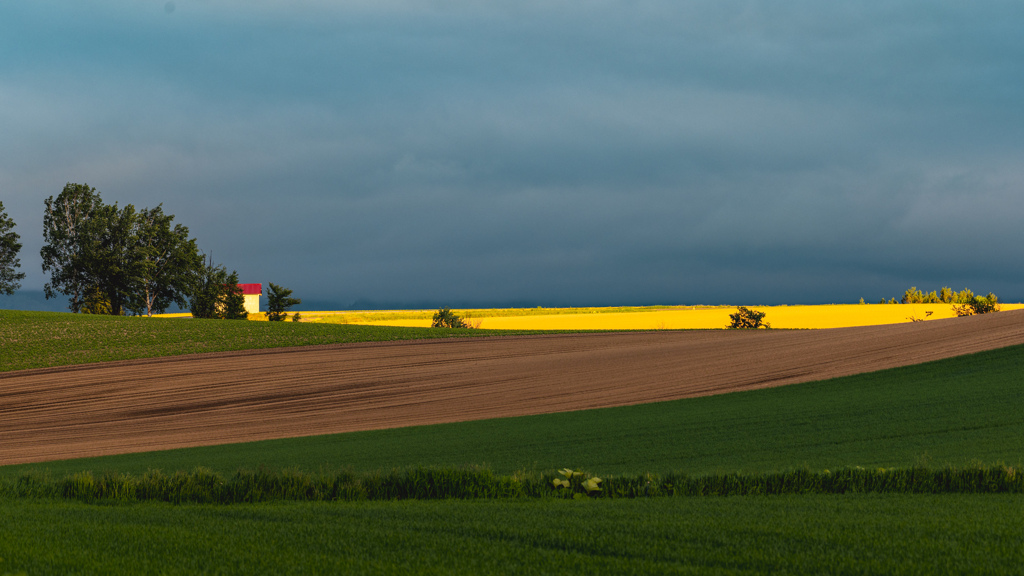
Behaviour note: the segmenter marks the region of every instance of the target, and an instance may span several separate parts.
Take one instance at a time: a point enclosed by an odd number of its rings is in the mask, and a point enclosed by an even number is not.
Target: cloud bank
[[[868,2],[849,7],[799,1],[771,2],[512,2],[498,7],[472,2],[176,2],[0,3],[0,198],[20,227],[25,288],[40,288],[45,280],[38,268],[43,200],[70,182],[88,182],[108,200],[148,207],[160,203],[197,237],[202,248],[248,281],[284,284],[301,296],[341,307],[354,302],[464,304],[818,303],[890,298],[908,287],[965,287],[1024,300],[1020,222],[1024,213],[1024,71],[1024,8],[1014,2]]]

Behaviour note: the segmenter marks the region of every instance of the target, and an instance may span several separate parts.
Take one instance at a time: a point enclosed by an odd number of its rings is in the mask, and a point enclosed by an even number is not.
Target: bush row
[[[846,469],[834,471],[797,470],[759,474],[721,474],[694,476],[678,473],[585,479],[586,473],[575,473],[566,480],[555,475],[497,475],[486,469],[418,469],[360,476],[347,473],[330,474],[295,471],[240,471],[227,479],[206,468],[168,474],[153,470],[142,475],[79,473],[58,479],[32,473],[0,481],[0,498],[53,498],[92,502],[151,502],[232,504],[282,500],[308,501],[401,500],[527,498],[636,498],[670,496],[696,496],[873,493],[1024,493],[1024,474],[1010,466],[964,468]]]

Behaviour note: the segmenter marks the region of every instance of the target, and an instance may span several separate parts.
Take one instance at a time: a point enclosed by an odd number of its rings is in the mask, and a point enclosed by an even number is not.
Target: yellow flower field
[[[560,330],[646,330],[669,329],[724,329],[730,322],[729,315],[736,312],[736,307],[679,306],[671,307],[634,308],[624,312],[617,308],[454,310],[475,328],[487,329]],[[954,317],[952,306],[947,304],[838,304],[832,305],[750,306],[754,310],[766,312],[765,320],[774,328],[795,329],[814,329],[889,324]],[[406,311],[302,312],[304,318],[316,322],[418,327],[429,327],[434,310],[410,310]],[[1023,309],[1024,304],[1001,304],[1001,310]]]

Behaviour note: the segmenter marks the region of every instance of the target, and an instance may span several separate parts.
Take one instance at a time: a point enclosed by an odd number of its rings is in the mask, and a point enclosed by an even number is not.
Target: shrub
[[[436,328],[440,327],[447,328],[469,328],[469,326],[457,315],[449,308],[441,308],[434,314],[431,327]]]
[[[997,298],[994,294],[990,293],[986,296],[976,296],[966,303],[956,304],[953,307],[955,313],[959,317],[996,312],[999,308]]]
[[[736,314],[730,314],[731,324],[726,328],[733,329],[747,329],[770,328],[770,324],[762,321],[767,313],[753,310],[740,306]]]

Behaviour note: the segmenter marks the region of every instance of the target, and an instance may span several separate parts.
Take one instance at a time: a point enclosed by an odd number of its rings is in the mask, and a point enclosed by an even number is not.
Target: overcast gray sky
[[[162,206],[197,237],[200,247],[248,282],[274,282],[317,304],[580,305],[720,303],[825,303],[898,296],[907,288],[967,287],[1017,301],[1024,299],[1024,2],[870,1],[866,2],[683,0],[490,2],[377,0],[357,1],[150,0],[74,2],[0,0],[0,197],[23,239],[24,290],[39,290],[46,280],[39,265],[43,200],[71,181],[95,186],[108,203]]]

